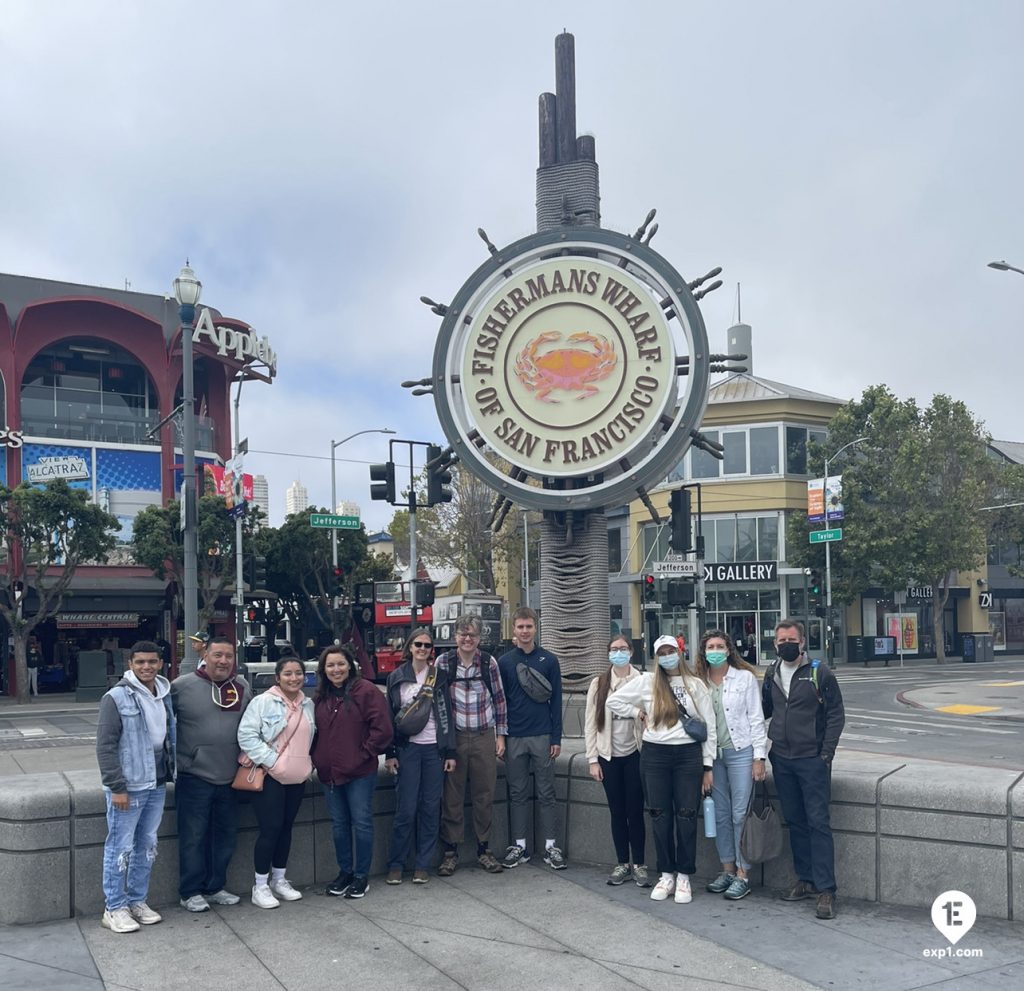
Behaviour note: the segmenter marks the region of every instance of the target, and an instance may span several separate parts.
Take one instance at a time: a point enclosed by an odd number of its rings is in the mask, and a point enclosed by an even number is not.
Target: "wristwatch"
[[[703,766],[703,771],[706,773],[712,772],[713,770],[714,769],[710,766],[705,766],[707,765]]]

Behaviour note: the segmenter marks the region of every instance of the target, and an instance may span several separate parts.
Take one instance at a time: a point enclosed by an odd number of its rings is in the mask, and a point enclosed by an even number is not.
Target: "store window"
[[[608,568],[609,572],[617,572],[621,570],[622,564],[622,538],[623,530],[619,527],[609,528],[607,535],[608,541]]]
[[[779,475],[779,427],[772,426],[751,428],[749,432],[750,458],[750,475]]]
[[[690,451],[691,465],[691,475],[693,479],[710,479],[719,478],[721,461],[705,451],[691,447]],[[714,442],[719,442],[719,431],[706,431],[704,435]]]
[[[827,436],[826,431],[804,427],[787,425],[785,429],[786,437],[786,474],[804,475],[808,474],[807,459],[807,449],[809,440],[815,443],[824,443]]]

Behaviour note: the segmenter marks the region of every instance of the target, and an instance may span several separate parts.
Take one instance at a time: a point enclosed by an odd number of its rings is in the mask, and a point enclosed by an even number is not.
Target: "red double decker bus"
[[[421,626],[432,627],[434,584],[427,582],[416,582],[417,600],[414,619],[411,598],[411,582],[392,581],[360,584],[356,586],[353,606],[352,643],[365,676],[382,681],[400,665],[403,647],[412,629]]]

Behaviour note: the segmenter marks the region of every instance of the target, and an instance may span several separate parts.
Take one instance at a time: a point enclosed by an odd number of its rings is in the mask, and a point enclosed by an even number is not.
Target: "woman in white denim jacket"
[[[590,777],[603,784],[611,818],[611,827],[617,862],[606,883],[617,886],[632,878],[639,887],[649,887],[645,855],[646,832],[642,783],[640,773],[640,749],[644,722],[638,717],[625,717],[615,714],[607,704],[608,698],[625,684],[640,677],[641,673],[631,665],[632,648],[628,640],[619,634],[609,642],[609,668],[591,682],[587,695],[585,715],[585,741]]]
[[[315,730],[313,702],[303,694],[305,672],[303,662],[293,655],[279,659],[275,668],[275,685],[252,701],[243,714],[237,733],[239,747],[253,763],[266,769],[262,792],[252,792],[252,805],[259,828],[254,850],[255,882],[252,891],[252,904],[265,909],[278,908],[281,900],[294,901],[302,897],[286,879],[286,866],[290,850],[292,830],[312,768],[310,752]]]
[[[747,873],[750,866],[739,849],[743,824],[749,809],[754,782],[764,781],[767,750],[767,730],[762,708],[760,686],[755,669],[742,659],[729,635],[715,629],[703,635],[697,657],[697,671],[709,686],[716,719],[718,750],[714,765],[712,793],[715,805],[716,831],[715,841],[722,868],[718,876],[706,886],[708,891],[723,894],[726,899],[739,900],[751,892]]]

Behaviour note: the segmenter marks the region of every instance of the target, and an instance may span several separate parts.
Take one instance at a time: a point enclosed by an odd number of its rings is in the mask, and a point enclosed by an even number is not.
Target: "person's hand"
[[[647,714],[645,710],[641,709],[639,712],[638,717],[640,719],[641,723],[646,724],[647,718]]]
[[[705,796],[711,793],[713,786],[713,775],[712,771],[706,771],[703,773],[702,792]]]
[[[130,806],[130,801],[128,793],[112,793],[111,799],[113,807],[121,811],[128,811]]]
[[[603,781],[603,772],[599,763],[597,762],[589,763],[589,773],[592,779],[598,782]]]
[[[764,760],[754,760],[752,768],[752,777],[754,782],[763,782],[766,777],[766,766]]]
[[[552,744],[550,747],[550,758],[553,760],[559,756],[561,749],[560,745]]]
[[[385,761],[385,766],[388,772],[393,775],[397,775],[399,764],[397,758],[390,758]]]
[[[504,735],[498,735],[496,738],[496,743],[495,747],[496,751],[496,757],[500,760],[504,760],[506,747],[506,741]]]
[[[450,773],[454,771],[456,766],[456,760],[453,758],[449,758],[444,761],[443,769],[445,773]]]
[[[819,754],[820,758],[826,765],[830,767],[833,759],[832,755]]]

